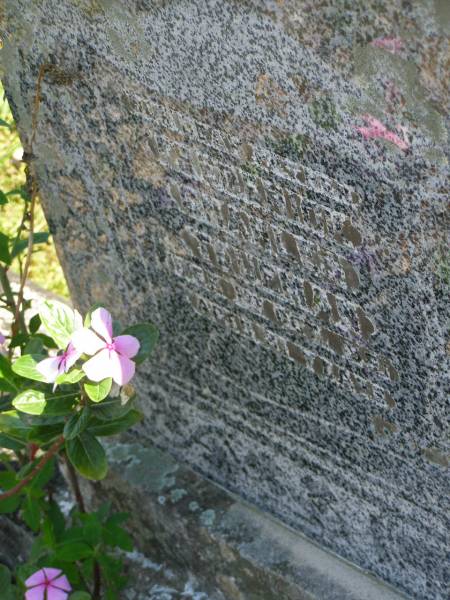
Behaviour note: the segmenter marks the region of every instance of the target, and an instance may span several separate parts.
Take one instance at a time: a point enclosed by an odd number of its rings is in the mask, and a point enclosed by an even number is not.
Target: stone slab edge
[[[348,562],[323,549],[300,534],[295,532],[179,463],[168,455],[153,447],[144,446],[132,439],[110,442],[105,445],[111,466],[109,476],[101,482],[89,483],[87,491],[93,505],[109,499],[120,509],[131,513],[130,528],[139,550],[152,559],[161,562],[172,561],[176,566],[192,573],[214,600],[360,600],[399,600],[406,597]]]

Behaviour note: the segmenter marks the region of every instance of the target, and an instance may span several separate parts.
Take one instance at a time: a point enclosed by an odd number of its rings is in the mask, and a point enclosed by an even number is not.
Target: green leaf
[[[17,391],[17,387],[15,381],[14,373],[12,368],[8,360],[4,355],[0,354],[0,381],[3,383],[2,388],[6,391]]]
[[[55,469],[56,459],[52,457],[42,469],[36,476],[29,485],[30,489],[34,490],[43,489],[50,481],[54,477],[55,473]],[[37,459],[36,462],[41,459]]]
[[[111,389],[112,383],[112,378],[107,378],[97,383],[88,383],[84,384],[84,388],[88,396],[93,402],[97,403],[103,400],[109,393]]]
[[[84,559],[88,558],[92,555],[93,551],[91,547],[84,542],[80,541],[70,541],[55,545],[55,559],[62,561],[75,561]]]
[[[43,304],[39,312],[43,327],[47,333],[57,344],[59,348],[65,349],[67,346],[75,330],[82,326],[81,317],[78,312],[73,310],[68,306],[60,302],[47,300]]]
[[[62,384],[73,384],[79,382],[86,374],[80,369],[75,368],[70,371],[62,374],[57,377],[55,383],[59,385]]]
[[[92,520],[83,526],[83,537],[86,541],[89,544],[93,547],[97,546],[102,540],[102,527],[100,523]]]
[[[38,355],[42,354],[44,350],[43,345],[42,339],[37,336],[31,336],[27,342],[22,352],[23,355],[31,354],[32,355]]]
[[[27,437],[28,441],[36,443],[42,445],[50,443],[60,436],[63,430],[63,423],[58,423],[60,424],[45,425],[33,427],[29,430]]]
[[[0,118],[0,126],[5,127],[9,129],[11,129],[11,124],[10,124],[5,120]]]
[[[26,442],[21,440],[21,439],[4,433],[0,433],[0,448],[6,448],[17,452],[21,450],[26,446]]]
[[[2,600],[14,600],[15,596],[13,587],[11,581],[11,574],[8,568],[4,565],[0,563],[0,586],[1,596]]]
[[[109,397],[100,403],[90,407],[92,416],[103,421],[111,421],[122,417],[128,413],[133,407],[133,401],[128,401],[127,403],[123,404],[120,398],[113,398]]]
[[[6,264],[6,265],[10,265],[11,263],[11,257],[9,249],[9,237],[3,233],[0,232],[0,261]]]
[[[41,382],[46,382],[45,377],[38,371],[36,367],[37,363],[45,359],[47,357],[43,355],[27,354],[20,357],[13,363],[12,367],[12,371],[17,374],[25,378]]]
[[[15,408],[20,411],[28,414],[37,415],[41,415],[44,411],[46,404],[45,393],[34,390],[26,390],[15,397],[12,403]]]
[[[66,440],[72,439],[79,435],[87,426],[91,415],[89,407],[84,407],[82,411],[73,414],[65,424],[63,434]]]
[[[90,594],[84,591],[76,591],[69,596],[69,600],[91,600],[91,598],[92,598]]]
[[[29,324],[29,329],[32,335],[38,331],[41,324],[41,320],[39,314],[37,313],[30,319]]]
[[[49,522],[47,526],[50,533],[50,539],[59,541],[64,532],[66,524],[65,518],[57,502],[52,500],[48,502],[47,501],[46,510],[45,522]]]
[[[4,192],[2,191],[0,191],[0,205],[4,205],[8,203],[9,202],[8,198]]]
[[[105,436],[114,435],[126,430],[140,421],[143,417],[142,412],[132,409],[124,416],[111,422],[103,422],[99,420],[92,420],[88,428],[88,432],[96,436]]]
[[[121,549],[129,552],[133,550],[133,543],[132,539],[126,531],[119,527],[110,525],[112,526],[105,525],[103,533],[103,538],[105,543],[113,548],[118,547]]]
[[[15,408],[19,411],[32,415],[64,416],[71,412],[77,396],[77,392],[63,393],[51,395],[37,390],[30,389],[22,392],[15,397],[12,403]]]
[[[39,506],[39,502],[29,494],[27,494],[24,501],[22,508],[22,517],[25,522],[30,528],[34,532],[38,532],[40,525],[40,520],[41,514]]]
[[[26,239],[22,239],[17,241],[12,248],[11,257],[13,259],[24,251],[27,250],[29,241],[27,237]],[[49,232],[38,232],[33,235],[33,246],[39,244],[48,242]]]
[[[127,328],[123,333],[124,334],[135,336],[139,340],[140,346],[138,354],[132,359],[138,364],[144,361],[150,355],[157,343],[159,335],[158,330],[154,324],[150,323],[140,323]]]
[[[108,467],[107,463],[106,454],[103,448],[96,438],[90,433],[85,431],[75,438],[67,441],[66,446],[67,454],[71,462],[81,475],[88,479],[95,480],[103,479],[106,475]]]
[[[16,494],[11,497],[0,501],[0,513],[10,513],[15,512],[18,508],[22,500],[21,494]],[[0,473],[0,492],[9,490],[18,483],[15,472],[4,471]]]
[[[31,429],[31,427],[23,423],[19,415],[16,411],[13,410],[9,411],[0,413],[0,431],[1,431],[10,435],[21,437],[22,435],[26,435]]]

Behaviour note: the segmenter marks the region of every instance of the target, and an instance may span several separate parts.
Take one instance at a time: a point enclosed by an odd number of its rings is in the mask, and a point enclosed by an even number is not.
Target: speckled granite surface
[[[123,320],[151,318],[161,327],[161,344],[141,383],[147,420],[137,432],[310,537],[417,598],[439,600],[446,597],[448,535],[449,245],[445,112],[446,28],[449,13],[446,2],[158,0],[65,0],[61,2],[6,0],[4,19],[3,79],[24,141],[30,136],[30,106],[39,64],[52,63],[43,87],[41,114],[35,148],[43,199],[76,304],[83,308],[103,300]]]

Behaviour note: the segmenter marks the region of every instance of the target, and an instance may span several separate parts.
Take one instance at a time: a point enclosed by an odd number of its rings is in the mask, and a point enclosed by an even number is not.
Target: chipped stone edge
[[[125,510],[131,514],[130,528],[140,551],[152,560],[169,563],[194,574],[204,589],[217,598],[229,600],[373,600],[405,600],[406,596],[345,560],[335,555],[186,467],[155,447],[143,445],[131,437],[105,443],[110,465],[110,473],[104,481],[85,483],[91,505],[110,499],[121,510]]]

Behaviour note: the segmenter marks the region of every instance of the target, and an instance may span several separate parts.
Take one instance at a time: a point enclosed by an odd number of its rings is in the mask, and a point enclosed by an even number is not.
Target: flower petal
[[[87,361],[82,368],[90,380],[97,382],[109,377],[113,377],[113,372],[115,368],[114,364],[111,358],[113,355],[117,355],[116,353],[107,349],[104,349]]]
[[[94,331],[104,338],[108,343],[112,343],[112,318],[110,313],[104,308],[100,307],[93,311],[91,318],[91,326]]]
[[[63,590],[67,591],[71,591],[72,588],[67,578],[64,574],[63,574],[51,581],[51,586]]]
[[[40,569],[31,575],[25,582],[25,586],[28,587],[37,586],[37,585],[45,583],[46,579],[46,575],[44,569]]]
[[[57,356],[44,359],[36,364],[36,368],[41,375],[43,375],[48,383],[55,381],[56,377],[60,374],[60,370],[61,356]]]
[[[45,574],[48,581],[52,581],[56,578],[63,574],[61,569],[55,568],[44,567],[42,570],[43,570]]]
[[[82,328],[74,333],[71,340],[71,343],[78,352],[92,355],[96,353],[100,350],[105,347],[105,342],[100,338],[91,330],[87,328]]]
[[[53,586],[49,586],[47,590],[47,599],[45,600],[66,600],[68,597],[68,592],[54,587]]]
[[[72,343],[69,343],[69,344],[65,353],[65,370],[68,371],[76,362],[80,357],[82,353],[78,350],[75,347]]]
[[[46,588],[46,584],[42,584],[27,590],[25,593],[25,600],[44,600],[44,596]]]
[[[135,356],[138,352],[140,347],[140,343],[136,337],[129,335],[122,335],[114,338],[114,345],[117,352],[122,355],[126,357],[131,358]]]
[[[118,385],[122,386],[126,384],[131,380],[134,375],[135,371],[135,363],[131,360],[125,356],[120,355],[116,352],[112,352],[111,355],[112,370],[110,375],[113,379]]]

